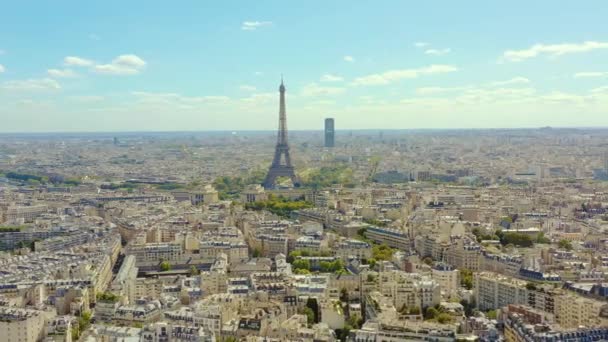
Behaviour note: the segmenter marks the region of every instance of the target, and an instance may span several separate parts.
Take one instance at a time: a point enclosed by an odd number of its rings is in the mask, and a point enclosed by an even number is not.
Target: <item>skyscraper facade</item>
[[[324,128],[325,136],[325,142],[324,146],[327,147],[334,147],[335,145],[335,138],[334,119],[332,118],[326,118],[325,121],[325,130]]]

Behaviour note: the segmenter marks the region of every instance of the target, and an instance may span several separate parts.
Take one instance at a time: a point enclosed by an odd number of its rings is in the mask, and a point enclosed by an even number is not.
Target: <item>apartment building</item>
[[[440,287],[442,292],[449,296],[456,293],[460,287],[459,278],[459,271],[451,265],[439,263],[432,268],[431,272],[433,280],[437,282]]]
[[[468,269],[475,272],[479,270],[479,258],[481,251],[481,247],[475,242],[466,237],[462,237],[460,238],[452,239],[451,243],[445,254],[445,261],[449,264],[459,269]]]
[[[583,297],[570,293],[565,293],[555,297],[555,315],[557,323],[566,328],[576,328],[580,326],[591,327],[600,327],[608,325],[608,303],[601,301]]]
[[[500,274],[488,272],[474,273],[474,295],[478,308],[483,311],[499,309],[510,304],[527,304],[528,300],[528,291],[526,287],[527,282],[517,279],[500,275]]]
[[[7,341],[32,342],[42,341],[45,335],[45,329],[47,317],[48,314],[44,312],[35,310],[1,307],[0,308],[0,335],[2,340]]]
[[[365,233],[366,237],[372,241],[378,244],[385,244],[390,247],[395,248],[399,250],[409,250],[411,242],[407,232],[400,230],[388,228],[374,227],[368,227]]]
[[[372,249],[370,244],[366,242],[358,240],[352,239],[348,239],[339,243],[335,248],[335,255],[346,261],[352,258],[362,259],[366,260],[372,258]]]
[[[136,282],[138,271],[137,267],[135,266],[136,262],[136,259],[134,255],[127,255],[124,259],[122,264],[112,283],[110,288],[113,293],[123,296],[127,299],[127,303],[133,302],[136,298]]]
[[[45,205],[33,205],[29,206],[9,206],[4,212],[3,217],[3,221],[11,223],[32,222],[39,216],[44,213],[48,212],[48,207]]]

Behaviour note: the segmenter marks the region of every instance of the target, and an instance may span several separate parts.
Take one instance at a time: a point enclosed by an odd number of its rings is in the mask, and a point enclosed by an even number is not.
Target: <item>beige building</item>
[[[241,193],[240,198],[241,202],[246,203],[250,203],[258,201],[265,201],[268,195],[266,193],[264,189],[261,185],[255,184],[247,186],[245,190]]]
[[[608,326],[608,303],[584,297],[569,293],[565,293],[555,297],[555,317],[558,324],[565,328],[577,328],[580,326],[593,327]]]
[[[2,307],[0,310],[0,340],[8,342],[36,342],[43,339],[46,333],[46,313],[41,311]]]
[[[450,265],[444,264],[439,264],[432,268],[432,279],[436,281],[439,285],[443,293],[448,297],[458,292],[459,286],[459,271]]]
[[[528,291],[526,287],[527,282],[522,280],[503,276],[496,273],[486,272],[474,273],[474,295],[478,308],[483,311],[499,309],[510,304],[527,304],[528,300]]]
[[[34,205],[32,206],[22,206],[8,207],[4,214],[4,221],[13,223],[28,222],[33,222],[35,218],[44,213],[48,212],[48,207],[45,205]]]

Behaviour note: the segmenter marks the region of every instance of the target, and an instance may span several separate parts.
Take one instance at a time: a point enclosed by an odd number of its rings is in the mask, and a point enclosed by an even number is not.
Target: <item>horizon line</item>
[[[335,132],[372,131],[463,131],[467,130],[471,131],[498,130],[502,130],[506,131],[513,130],[529,130],[552,129],[564,130],[565,129],[590,130],[603,130],[608,129],[608,125],[604,126],[553,126],[548,125],[544,126],[501,127],[480,127],[472,128],[468,127],[440,128],[432,128],[428,127],[416,128],[371,128],[335,129]],[[210,129],[206,130],[170,130],[166,131],[160,130],[131,130],[85,131],[17,131],[13,132],[9,131],[0,131],[0,135],[53,134],[116,134],[139,133],[213,133],[256,132],[276,132],[277,129]],[[323,132],[325,128],[317,129],[290,129],[289,132]]]

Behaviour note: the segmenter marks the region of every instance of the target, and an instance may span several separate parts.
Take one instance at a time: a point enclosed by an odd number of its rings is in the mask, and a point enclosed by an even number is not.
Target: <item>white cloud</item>
[[[64,65],[69,66],[87,67],[92,66],[95,64],[92,60],[90,60],[75,56],[68,56],[64,58]]]
[[[250,31],[256,30],[259,28],[266,26],[271,26],[273,22],[267,21],[244,21],[241,26],[242,31],[243,30]]]
[[[243,104],[252,105],[260,105],[264,104],[275,103],[277,96],[275,93],[254,93],[256,94],[252,94],[248,97],[240,99],[240,100]]]
[[[83,95],[79,96],[75,96],[69,97],[72,99],[79,102],[90,103],[96,102],[100,102],[104,100],[105,98],[104,96],[92,95]]]
[[[99,35],[92,33],[88,35],[88,38],[91,40],[97,41],[101,40],[101,37]]]
[[[37,79],[17,80],[7,81],[2,84],[1,88],[6,90],[27,91],[52,90],[57,90],[61,88],[60,84],[56,81],[47,77],[42,79]]]
[[[547,45],[543,44],[536,44],[527,49],[519,50],[509,50],[505,51],[501,60],[513,62],[519,62],[524,60],[542,55],[547,55],[551,57],[555,57],[567,54],[587,52],[598,49],[608,49],[608,42],[585,41],[581,43],[568,43]]]
[[[321,77],[320,81],[323,82],[336,82],[343,81],[343,77],[337,75],[329,74],[325,74]]]
[[[561,103],[565,102],[570,103],[577,103],[581,104],[588,100],[588,97],[575,94],[571,94],[558,91],[555,91],[541,96],[540,95],[540,99],[546,102],[553,103]]]
[[[421,96],[434,95],[442,93],[457,91],[467,89],[470,87],[422,87],[415,90],[416,94]]]
[[[252,92],[256,90],[256,87],[249,85],[243,85],[239,86],[239,89],[245,91]]]
[[[4,71],[6,70],[4,66],[0,64],[0,73],[6,72]]]
[[[458,71],[457,67],[449,65],[430,65],[430,66],[414,69],[407,69],[391,70],[378,74],[373,74],[357,78],[356,78],[352,84],[356,86],[363,85],[383,85],[403,79],[414,78],[425,75],[447,73]]]
[[[416,94],[422,96],[434,95],[442,93],[446,93],[462,91],[467,91],[472,92],[482,90],[486,91],[495,92],[497,87],[503,88],[503,90],[505,86],[526,85],[530,83],[530,80],[524,77],[519,76],[507,80],[499,81],[494,81],[486,83],[479,85],[469,85],[450,87],[425,87],[417,88],[415,91]],[[505,88],[508,89],[522,89],[520,88]]]
[[[574,76],[576,78],[584,78],[601,77],[608,76],[608,72],[577,72],[579,73],[575,73]]]
[[[414,45],[415,47],[420,48],[425,47],[429,45],[429,43],[425,42],[415,42]]]
[[[109,64],[105,64],[95,65],[94,70],[95,72],[103,74],[122,75],[132,75],[137,74],[142,71],[146,64],[144,60],[137,56],[132,54],[126,55],[121,55],[117,57]]]
[[[5,50],[0,49],[0,55],[4,55],[6,53]]]
[[[263,72],[259,71],[255,71],[254,74],[255,76],[259,76],[263,75]]]
[[[315,83],[311,83],[304,86],[301,91],[301,95],[306,97],[323,96],[327,96],[338,95],[344,93],[345,89],[340,87],[330,87],[320,86]]]
[[[343,57],[343,60],[347,62],[351,63],[355,61],[354,57],[350,56],[351,55],[347,55]]]
[[[439,56],[447,54],[451,52],[451,49],[449,48],[446,48],[442,49],[429,49],[425,50],[425,54],[437,56]]]
[[[492,86],[500,86],[518,84],[526,84],[530,83],[530,80],[524,77],[522,77],[518,76],[508,80],[491,82],[489,85]]]
[[[193,106],[203,104],[215,104],[228,102],[230,98],[226,96],[218,96],[214,95],[206,96],[198,96],[194,97],[181,95],[176,93],[162,93],[140,92],[133,92],[131,93],[139,99],[140,103],[149,104],[156,104],[154,105],[162,104],[178,106],[182,105]]]
[[[69,69],[48,69],[47,72],[49,76],[59,78],[67,78],[76,77],[77,75],[73,70]]]

